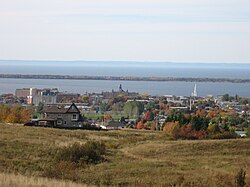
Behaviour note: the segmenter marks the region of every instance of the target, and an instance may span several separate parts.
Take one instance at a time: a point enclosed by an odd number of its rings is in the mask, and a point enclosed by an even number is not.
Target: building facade
[[[84,124],[84,118],[82,117],[80,112],[76,105],[73,102],[70,107],[54,106],[49,107],[45,110],[44,114],[44,118],[39,120],[38,123],[39,126],[58,127],[61,128],[82,128]]]

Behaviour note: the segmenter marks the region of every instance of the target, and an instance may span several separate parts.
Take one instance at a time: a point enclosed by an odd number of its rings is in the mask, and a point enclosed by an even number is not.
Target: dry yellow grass
[[[18,174],[12,174],[0,173],[0,187],[87,187],[87,185],[86,185],[75,183],[71,181],[67,181],[51,179],[39,177],[29,177]]]
[[[81,183],[90,185],[139,186],[168,186],[172,185],[187,186],[234,186],[234,178],[238,171],[242,168],[247,172],[246,181],[250,186],[250,139],[220,140],[173,141],[172,141],[162,132],[135,130],[107,131],[67,130],[60,129],[29,127],[24,127],[20,125],[10,125],[0,124],[0,172],[5,173],[19,173],[30,178],[43,176],[66,180],[73,180]],[[63,146],[77,142],[84,143],[90,140],[95,140],[104,142],[108,148],[107,161],[102,163],[85,167],[75,167],[62,163],[56,163],[53,161],[55,154],[55,150]],[[50,179],[41,178],[41,181]],[[55,171],[57,175],[51,176]]]

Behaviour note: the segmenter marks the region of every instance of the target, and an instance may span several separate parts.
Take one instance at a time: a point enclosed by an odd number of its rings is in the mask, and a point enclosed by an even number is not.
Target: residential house
[[[38,122],[38,126],[58,127],[59,128],[83,128],[84,126],[84,119],[81,115],[79,110],[75,104],[73,102],[70,107],[54,106],[49,107],[45,110],[44,115],[44,119],[40,119]]]
[[[110,120],[112,121],[105,122],[101,122],[101,124],[99,125],[101,129],[107,130],[111,130],[120,129],[126,128],[126,124],[118,121],[116,121]]]

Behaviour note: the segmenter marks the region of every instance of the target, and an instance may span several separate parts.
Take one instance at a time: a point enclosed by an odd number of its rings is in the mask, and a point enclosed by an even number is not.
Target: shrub
[[[234,139],[238,138],[238,135],[234,132],[224,131],[226,132],[214,134],[209,135],[209,138],[212,139]]]
[[[249,138],[250,136],[250,127],[249,126],[246,130],[247,132],[246,134]]]
[[[244,187],[246,184],[245,179],[246,173],[247,172],[242,169],[240,169],[240,170],[235,177],[235,183],[236,187]]]
[[[99,142],[90,141],[82,145],[78,143],[75,143],[67,147],[65,147],[61,149],[58,151],[56,159],[59,161],[63,161],[72,162],[78,164],[95,164],[100,162],[104,160],[103,154],[104,155],[106,151],[105,145],[104,144]]]
[[[220,133],[220,128],[218,124],[212,124],[208,126],[207,130],[209,134],[215,134]]]
[[[180,127],[179,126],[179,122],[177,121],[175,122],[168,122],[164,125],[163,130],[165,133],[173,137],[174,137],[174,134],[179,131]]]
[[[192,125],[190,124],[186,124],[182,126],[180,126],[178,122],[167,122],[167,123],[164,127],[164,131],[174,139],[187,139],[191,140],[196,139],[205,139],[207,135],[207,133],[206,132],[202,130],[198,131],[192,130]]]

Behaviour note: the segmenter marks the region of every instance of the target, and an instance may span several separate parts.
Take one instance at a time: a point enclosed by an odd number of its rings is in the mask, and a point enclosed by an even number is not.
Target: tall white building
[[[27,95],[28,101],[27,100],[28,104],[32,104],[33,102],[33,88],[30,88],[30,93],[28,97]]]

